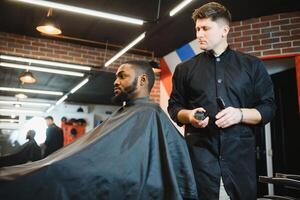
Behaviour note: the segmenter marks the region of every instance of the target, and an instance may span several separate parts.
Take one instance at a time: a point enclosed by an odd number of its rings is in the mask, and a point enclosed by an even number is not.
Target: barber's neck
[[[225,42],[220,43],[218,46],[213,49],[212,50],[214,54],[215,57],[218,57],[227,49],[228,45],[227,41],[223,41]]]

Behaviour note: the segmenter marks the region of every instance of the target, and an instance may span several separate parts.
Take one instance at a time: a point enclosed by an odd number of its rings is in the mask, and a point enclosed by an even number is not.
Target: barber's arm
[[[265,68],[261,61],[257,60],[254,65],[255,69],[253,76],[254,78],[254,87],[253,85],[254,91],[253,96],[255,97],[254,108],[237,108],[229,107],[219,112],[216,116],[216,122],[215,122],[218,127],[225,128],[235,124],[242,123],[252,125],[264,125],[271,121],[271,120],[275,114],[276,107],[274,98],[273,85],[272,81]]]
[[[259,111],[254,108],[250,109],[244,108],[238,108],[228,107],[221,111],[216,115],[216,125],[221,128],[226,128],[235,124],[242,123],[248,124],[255,125],[260,123],[262,118],[260,113],[259,112]]]

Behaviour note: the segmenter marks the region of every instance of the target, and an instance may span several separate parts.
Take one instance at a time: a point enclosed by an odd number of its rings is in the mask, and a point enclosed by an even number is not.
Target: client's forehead
[[[132,65],[128,64],[122,64],[118,69],[116,73],[117,76],[119,73],[135,73],[134,67]]]

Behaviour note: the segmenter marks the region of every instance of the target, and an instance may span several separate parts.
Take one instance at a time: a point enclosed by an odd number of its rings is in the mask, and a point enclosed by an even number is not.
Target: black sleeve
[[[276,108],[274,95],[273,84],[271,79],[262,61],[259,60],[255,62],[254,87],[255,101],[255,109],[257,109],[261,115],[262,119],[261,121],[261,125],[264,125],[271,121],[275,114]]]
[[[168,112],[172,120],[178,124],[180,126],[184,125],[178,121],[177,115],[179,111],[186,108],[186,98],[185,83],[184,85],[186,73],[184,72],[183,67],[182,65],[178,65],[176,68],[172,78],[172,90],[169,101],[168,102]]]
[[[46,130],[46,139],[44,143],[47,145],[45,146],[49,146],[50,145],[51,137],[52,137],[51,130],[52,129],[48,128]]]

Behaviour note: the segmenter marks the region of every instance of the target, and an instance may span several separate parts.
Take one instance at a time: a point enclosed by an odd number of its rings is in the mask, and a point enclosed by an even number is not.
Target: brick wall
[[[8,33],[0,32],[0,54],[12,55],[25,57],[39,59],[50,60],[54,61],[78,64],[86,65],[98,68],[105,65],[103,64],[118,51],[114,51],[108,50],[106,53],[104,49],[94,47],[86,46],[65,42],[49,39],[36,38],[27,36]],[[151,57],[128,53],[126,53],[107,68],[102,68],[111,72],[116,72],[117,67],[122,63],[129,60],[151,60]],[[151,97],[155,102],[159,103],[159,96],[160,92],[159,81],[160,81],[159,74],[156,74],[156,80],[153,88],[151,92]]]
[[[259,57],[264,58],[275,56],[286,56],[290,55],[293,56],[298,55],[295,61],[297,63],[296,68],[297,85],[298,89],[298,93],[299,113],[300,111],[300,65],[299,61],[300,53],[300,11],[294,12],[278,14],[256,18],[250,19],[249,20],[233,22],[231,26],[231,30],[229,36],[229,43],[233,49],[254,55]]]
[[[249,19],[244,21],[238,21],[232,23],[228,41],[232,48],[244,52],[249,53],[256,56],[261,57],[277,55],[291,54],[300,53],[300,11],[294,12],[278,14],[256,18]]]

